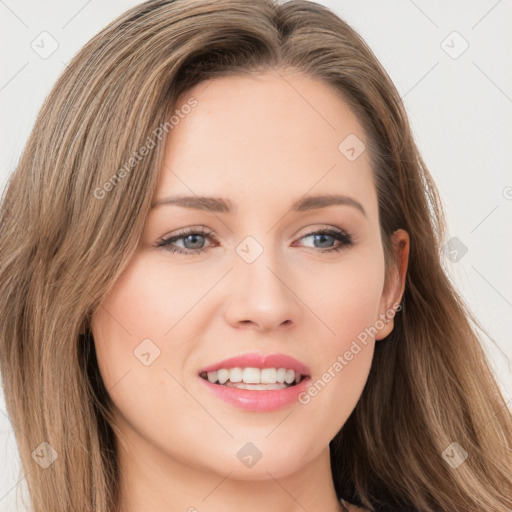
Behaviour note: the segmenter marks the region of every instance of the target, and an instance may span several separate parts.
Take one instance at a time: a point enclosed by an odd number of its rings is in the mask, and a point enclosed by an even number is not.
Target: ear
[[[394,325],[393,317],[402,298],[404,291],[409,256],[410,242],[408,233],[402,229],[398,229],[392,234],[393,264],[393,269],[389,279],[383,291],[380,303],[380,324],[384,324],[383,328],[379,330],[375,337],[375,340],[380,340],[386,337],[392,332]]]

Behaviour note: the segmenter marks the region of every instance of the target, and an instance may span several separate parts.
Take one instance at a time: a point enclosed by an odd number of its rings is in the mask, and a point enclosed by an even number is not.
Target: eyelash
[[[207,231],[203,228],[200,230],[187,228],[171,236],[162,238],[156,242],[156,247],[160,247],[169,252],[187,255],[198,255],[206,251],[207,248],[196,250],[184,250],[180,248],[170,248],[171,243],[191,235],[198,235],[203,237],[208,240],[212,240],[216,241],[216,239],[211,232]],[[336,247],[325,249],[318,249],[321,253],[336,252],[353,245],[353,240],[350,234],[342,230],[330,228],[325,228],[307,233],[298,240],[315,235],[327,235],[332,236],[337,240],[342,243]]]

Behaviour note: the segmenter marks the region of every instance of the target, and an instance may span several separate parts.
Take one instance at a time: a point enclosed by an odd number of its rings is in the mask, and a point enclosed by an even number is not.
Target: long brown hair
[[[177,97],[201,81],[219,76],[292,68],[332,85],[349,104],[366,130],[378,198],[380,225],[389,276],[392,268],[391,234],[400,227],[410,234],[409,264],[402,306],[391,335],[377,343],[370,375],[357,406],[331,444],[332,477],[338,496],[374,510],[387,505],[401,510],[506,512],[512,508],[511,481],[512,419],[477,336],[478,324],[452,285],[442,266],[445,220],[437,190],[415,144],[400,96],[383,68],[360,36],[329,9],[308,1],[236,0],[152,0],[130,9],[93,37],[69,63],[42,107],[21,158],[4,191],[0,221],[0,362],[8,413],[12,420],[34,512],[63,511],[117,511],[119,502],[118,470],[109,396],[100,378],[89,326],[90,319],[128,263],[138,243],[156,189],[165,140],[173,126],[167,116],[178,108]],[[442,455],[461,446],[468,458],[455,469]],[[31,453],[38,449],[50,463],[45,470],[36,465]],[[133,157],[150,139],[157,143],[143,158]]]

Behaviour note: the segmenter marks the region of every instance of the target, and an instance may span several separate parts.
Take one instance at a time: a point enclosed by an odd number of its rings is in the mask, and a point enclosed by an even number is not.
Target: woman
[[[24,426],[16,435],[34,511],[239,510],[506,511],[510,509],[511,414],[496,384],[475,331],[476,323],[444,273],[439,257],[444,235],[443,213],[436,188],[415,146],[399,94],[369,48],[349,26],[326,8],[307,1],[149,1],[126,12],[92,39],[70,63],[45,102],[19,164],[4,195],[0,223],[0,357],[7,407],[14,424]]]

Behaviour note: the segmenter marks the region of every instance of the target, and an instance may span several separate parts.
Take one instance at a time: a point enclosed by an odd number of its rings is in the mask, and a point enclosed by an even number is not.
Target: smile
[[[218,398],[232,406],[253,411],[274,411],[298,403],[298,395],[306,389],[311,379],[311,373],[308,367],[293,357],[283,354],[275,354],[265,355],[252,353],[224,360],[201,369],[198,373],[201,382],[214,397]]]
[[[229,369],[220,369],[216,371],[202,372],[200,376],[211,383],[240,389],[257,390],[275,390],[287,388],[299,383],[305,377],[299,373],[296,373],[294,369],[282,368],[262,368],[248,367],[244,368],[236,367]]]

